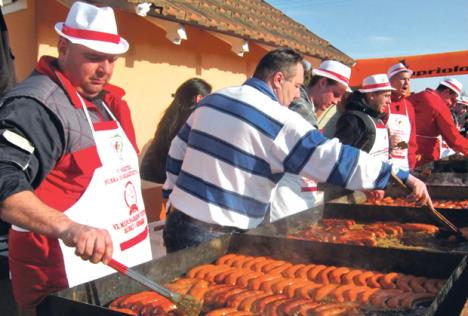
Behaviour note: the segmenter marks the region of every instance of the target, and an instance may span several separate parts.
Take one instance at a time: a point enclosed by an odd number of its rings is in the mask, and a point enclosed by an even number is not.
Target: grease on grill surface
[[[227,315],[231,316],[264,315],[369,315],[376,313],[413,312],[423,311],[443,286],[445,280],[428,278],[393,272],[385,273],[349,267],[339,267],[316,264],[295,264],[285,261],[262,257],[247,256],[236,254],[228,254],[219,258],[215,264],[207,264],[194,267],[185,276],[166,285],[169,289],[182,295],[190,295],[203,301],[202,314],[210,316]],[[110,308],[132,315],[181,315],[168,300],[153,292],[141,292],[122,296],[111,303]]]

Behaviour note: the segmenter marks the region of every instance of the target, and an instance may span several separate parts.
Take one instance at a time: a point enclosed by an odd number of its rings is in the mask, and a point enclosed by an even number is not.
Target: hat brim
[[[460,92],[456,90],[451,86],[442,81],[441,83],[440,81],[440,85],[442,85],[448,88],[453,91],[457,94],[457,98],[459,98],[461,94],[460,93]]]
[[[317,75],[331,79],[345,86],[347,92],[353,92],[352,90],[346,82],[331,74],[326,72],[324,72],[319,69],[313,69],[312,72],[313,75]]]
[[[116,55],[122,54],[128,51],[129,47],[128,42],[124,38],[120,37],[120,43],[113,43],[101,41],[93,40],[87,40],[70,36],[65,34],[62,32],[63,22],[60,22],[55,24],[55,31],[62,37],[66,38],[71,42],[75,44],[79,44],[87,47],[95,51],[102,53]]]
[[[396,91],[396,89],[392,87],[383,87],[379,88],[365,89],[359,89],[359,92],[364,93],[376,92],[381,91]]]
[[[388,77],[389,79],[398,74],[398,73],[405,72],[409,73],[409,75],[411,78],[414,72],[412,70],[408,69],[403,69],[401,70],[400,70],[390,74],[388,74]]]

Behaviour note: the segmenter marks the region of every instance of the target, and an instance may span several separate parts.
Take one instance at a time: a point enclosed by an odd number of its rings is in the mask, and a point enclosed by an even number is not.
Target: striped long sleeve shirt
[[[366,153],[352,147],[343,145],[336,139],[328,139],[298,114],[279,104],[277,99],[270,87],[264,82],[252,77],[239,87],[226,88],[204,98],[174,139],[171,144],[166,166],[167,172],[167,179],[163,187],[164,193],[174,207],[192,217],[209,223],[246,229],[253,228],[260,224],[268,210],[270,197],[273,189],[285,172],[296,174],[322,182],[327,182],[343,186],[349,189],[363,189],[384,188],[389,180],[392,170],[391,166],[371,157]],[[404,171],[394,170],[404,182],[409,174]]]

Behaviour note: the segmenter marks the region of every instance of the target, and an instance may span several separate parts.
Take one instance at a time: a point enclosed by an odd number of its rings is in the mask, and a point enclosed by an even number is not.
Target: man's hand
[[[79,256],[84,260],[89,260],[94,263],[102,262],[106,264],[112,259],[113,249],[112,241],[110,235],[107,230],[92,227],[72,222],[69,227],[60,234],[59,238],[68,246],[76,248],[75,252],[77,256]]]
[[[363,190],[362,192],[364,193],[368,202],[372,202],[379,201],[383,199],[385,195],[385,191],[381,190]]]
[[[432,201],[426,187],[425,183],[420,180],[412,175],[410,174],[406,182],[407,186],[412,189],[412,193],[417,200],[418,201],[423,204],[426,204],[432,207]]]

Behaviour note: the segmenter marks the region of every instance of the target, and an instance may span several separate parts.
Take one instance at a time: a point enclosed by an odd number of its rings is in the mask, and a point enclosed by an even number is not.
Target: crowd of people
[[[456,152],[468,155],[468,141],[462,134],[466,124],[466,99],[460,98],[462,85],[453,78],[444,80],[435,90],[431,89],[409,96],[409,84],[412,72],[403,62],[392,66],[386,74],[374,74],[365,78],[360,88],[352,93],[349,84],[352,68],[328,59],[315,68],[306,63],[301,54],[292,49],[282,48],[270,51],[260,60],[251,78],[239,85],[211,93],[211,85],[200,78],[189,79],[178,88],[158,127],[139,169],[135,134],[128,104],[123,100],[124,90],[109,83],[116,59],[128,50],[129,43],[118,34],[113,10],[107,6],[99,8],[83,2],[74,2],[65,20],[55,25],[58,36],[58,57],[43,56],[30,76],[5,94],[0,101],[0,218],[11,224],[9,262],[14,295],[23,315],[34,314],[34,309],[49,293],[89,281],[113,272],[108,266],[88,263],[107,263],[113,258],[131,266],[151,259],[149,236],[141,191],[140,177],[162,184],[169,211],[164,231],[164,240],[168,253],[190,247],[223,234],[244,231],[312,207],[321,201],[317,194],[317,182],[327,182],[354,190],[362,190],[376,198],[381,197],[392,176],[397,177],[412,189],[415,199],[432,204],[425,184],[410,173],[417,165],[439,159],[443,141]],[[339,107],[323,135],[318,123],[325,112],[334,105]],[[457,125],[450,111],[461,118]]]

